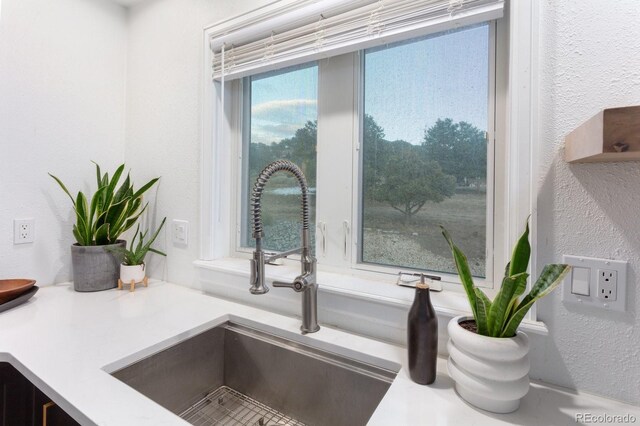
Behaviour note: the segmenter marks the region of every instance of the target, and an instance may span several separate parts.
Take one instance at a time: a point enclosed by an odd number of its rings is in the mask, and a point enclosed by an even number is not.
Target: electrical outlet
[[[35,236],[35,219],[14,219],[14,244],[20,244],[33,243]]]
[[[597,290],[597,294],[598,298],[605,302],[613,302],[617,300],[617,273],[615,270],[599,269],[597,271],[598,279]]]
[[[584,309],[603,309],[609,311],[626,312],[627,261],[592,258],[580,256],[563,255],[563,262],[573,267],[572,273],[567,275],[562,290],[562,299],[565,304],[581,305]]]

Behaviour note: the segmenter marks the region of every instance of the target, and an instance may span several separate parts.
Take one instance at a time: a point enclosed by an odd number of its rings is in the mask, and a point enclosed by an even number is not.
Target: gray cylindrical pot
[[[118,240],[115,244],[98,246],[81,246],[77,244],[71,246],[73,273],[74,290],[80,292],[89,292],[106,290],[117,287],[119,275],[119,268],[121,261],[121,255],[113,252],[112,249],[118,246],[125,247],[126,243],[124,240]]]

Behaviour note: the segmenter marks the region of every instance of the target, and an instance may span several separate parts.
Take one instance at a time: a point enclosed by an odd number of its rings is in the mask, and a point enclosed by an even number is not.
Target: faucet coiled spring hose
[[[301,169],[289,160],[277,160],[266,166],[259,175],[255,183],[251,197],[252,219],[252,235],[254,239],[259,239],[263,237],[263,226],[261,212],[261,197],[265,186],[272,175],[279,171],[289,172],[297,179],[301,189],[302,195],[302,228],[303,232],[309,230],[309,204],[308,187],[306,179]]]

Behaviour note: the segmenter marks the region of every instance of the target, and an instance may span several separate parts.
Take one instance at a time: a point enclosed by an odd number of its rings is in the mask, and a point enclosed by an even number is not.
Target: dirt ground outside
[[[486,192],[462,189],[458,191],[454,196],[440,203],[427,203],[411,220],[404,220],[403,215],[387,204],[366,200],[363,208],[364,218],[362,225],[363,262],[443,272],[456,273],[450,250],[440,231],[439,224],[448,229],[456,243],[467,256],[473,275],[485,276],[486,252]],[[262,201],[265,237],[264,248],[275,251],[284,251],[300,245],[300,195],[283,194],[281,190],[284,185],[274,185],[264,193]],[[315,223],[315,194],[311,194],[312,223]],[[250,237],[244,241],[247,246],[252,246],[253,242]],[[315,236],[315,226],[312,230],[312,236]]]
[[[456,243],[467,256],[472,272],[475,276],[484,276],[486,261],[486,193],[473,191],[460,191],[452,197],[440,203],[427,203],[411,220],[404,220],[403,215],[387,205],[370,201],[365,201],[363,228],[363,262],[387,264],[443,272],[456,273],[450,249],[443,237],[439,225],[444,226],[450,233]]]

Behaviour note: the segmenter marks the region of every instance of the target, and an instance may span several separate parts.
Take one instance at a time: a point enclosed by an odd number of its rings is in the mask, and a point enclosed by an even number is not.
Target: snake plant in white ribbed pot
[[[507,265],[500,289],[492,302],[474,283],[466,257],[453,242],[448,232],[442,227],[443,234],[451,248],[457,270],[471,306],[473,317],[460,316],[452,319],[448,325],[449,340],[447,348],[449,352],[448,371],[454,381],[457,393],[471,405],[496,413],[506,413],[514,411],[519,407],[521,398],[525,396],[529,388],[529,361],[528,357],[529,343],[527,335],[518,330],[520,323],[535,301],[548,294],[555,289],[570,270],[570,266],[562,264],[546,265],[526,296],[522,297],[526,289],[531,248],[528,239],[529,231],[528,222],[526,228],[515,247],[511,259]]]

